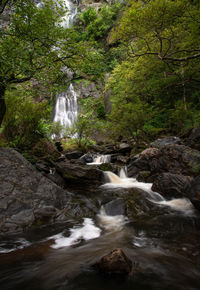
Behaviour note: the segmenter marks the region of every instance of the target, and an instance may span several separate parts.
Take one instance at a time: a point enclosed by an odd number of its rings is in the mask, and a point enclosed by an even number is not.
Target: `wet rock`
[[[117,150],[121,153],[124,153],[131,152],[132,148],[132,146],[131,146],[127,143],[122,143],[120,144],[119,145],[119,150]]]
[[[132,266],[132,262],[124,253],[120,248],[116,248],[118,249],[115,249],[108,254],[101,258],[100,261],[93,266],[101,272],[110,274],[111,273],[124,274],[128,274],[131,272]]]
[[[44,163],[36,163],[35,166],[38,170],[45,173],[49,173],[49,165]]]
[[[157,177],[153,184],[152,189],[152,190],[161,194],[167,198],[171,197],[176,198],[180,198],[185,196],[189,197],[187,195],[187,189],[190,185],[192,179],[191,177],[178,174],[167,173],[163,173]]]
[[[103,171],[115,171],[112,164],[110,163],[103,163],[99,165],[98,164],[98,168]]]
[[[118,155],[116,158],[116,161],[121,162],[119,163],[127,164],[129,160],[129,156]]]
[[[171,136],[170,137],[159,139],[158,139],[155,141],[151,143],[152,148],[153,147],[160,148],[166,145],[175,144],[179,144],[181,143],[181,139],[179,137]]]
[[[69,160],[73,159],[77,159],[81,157],[83,154],[82,152],[77,150],[77,151],[70,152],[65,154],[65,157]]]
[[[198,128],[194,128],[189,136],[186,140],[185,142],[186,144],[187,145],[198,150],[200,150],[200,127],[196,127]]]
[[[6,233],[12,231],[21,231],[29,228],[37,223],[37,213],[44,216],[44,210],[51,209],[51,217],[53,217],[54,213],[58,212],[63,209],[67,202],[70,194],[45,177],[39,172],[19,153],[13,149],[9,148],[0,148],[0,214],[1,218],[0,223],[0,233]]]
[[[94,161],[94,157],[95,157],[93,154],[89,153],[85,154],[79,159],[82,160],[86,163],[92,163]]]
[[[124,202],[125,201],[121,198],[118,198],[114,200],[109,202],[110,203],[105,204],[104,206],[106,214],[111,216],[120,215],[125,215],[126,213],[126,208]]]
[[[70,182],[70,184],[89,185],[93,186],[97,186],[103,183],[104,177],[104,176],[103,172],[94,166],[83,165],[73,164],[66,160],[66,161],[59,162],[55,163],[55,166],[58,173],[60,173],[63,178],[68,182]]]
[[[150,183],[152,182],[151,173],[150,171],[140,171],[137,177],[137,180],[140,182],[145,182]]]
[[[128,166],[128,173],[129,177],[138,175],[140,171],[150,171],[152,176],[156,176],[160,174],[165,172],[169,172],[174,174],[178,174],[196,176],[200,173],[200,152],[187,146],[175,144],[170,145],[166,145],[160,148],[161,149],[155,148],[149,148],[140,153],[137,157],[132,158]]]
[[[189,187],[188,190],[188,194],[190,197],[191,202],[192,202],[196,209],[198,209],[200,212],[200,176],[197,177],[191,182]]]

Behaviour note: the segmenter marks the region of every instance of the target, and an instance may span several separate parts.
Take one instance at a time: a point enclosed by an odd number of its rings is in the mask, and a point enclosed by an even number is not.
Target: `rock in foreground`
[[[0,233],[5,233],[25,230],[26,229],[34,225],[39,225],[53,222],[56,217],[59,216],[60,211],[65,207],[69,197],[69,193],[61,188],[45,177],[40,173],[19,153],[13,149],[9,148],[0,148]]]
[[[111,274],[109,273],[128,274],[131,272],[132,266],[132,262],[124,253],[120,248],[116,248],[118,249],[115,249],[108,254],[101,258],[99,262],[98,262],[93,266],[96,268],[101,272]]]

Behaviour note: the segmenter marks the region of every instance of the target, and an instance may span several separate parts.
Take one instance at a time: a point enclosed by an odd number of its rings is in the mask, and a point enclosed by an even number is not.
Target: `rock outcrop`
[[[0,148],[0,233],[4,233],[14,231],[22,231],[34,225],[39,225],[53,222],[59,215],[66,205],[70,196],[70,193],[58,186],[50,180],[45,177],[40,173],[19,153],[13,149],[9,148]]]
[[[194,177],[200,174],[200,152],[187,146],[175,144],[169,144],[171,145],[166,145],[160,148],[161,149],[155,148],[149,148],[140,153],[139,155],[134,157],[130,162],[128,166],[128,173],[129,177],[135,176],[137,177],[141,171],[146,171],[150,172],[149,176],[153,177],[153,181],[160,173],[169,172],[175,174],[181,174],[187,176],[192,176]]]
[[[167,173],[163,173],[157,177],[153,184],[152,189],[152,190],[161,194],[166,198],[180,198],[184,196],[188,196],[188,189],[192,180],[191,176],[186,176],[178,174]]]
[[[87,185],[93,187],[94,187],[98,186],[103,183],[104,177],[104,176],[103,172],[94,166],[83,165],[79,164],[74,164],[67,160],[63,160],[65,161],[57,162],[54,164],[57,172],[64,178],[66,182],[70,183],[71,185],[75,184],[76,186],[83,185]]]

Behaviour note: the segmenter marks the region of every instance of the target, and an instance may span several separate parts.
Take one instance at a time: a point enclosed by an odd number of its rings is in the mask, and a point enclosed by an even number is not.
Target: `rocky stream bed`
[[[80,152],[62,153],[55,162],[43,162],[32,165],[18,152],[9,148],[0,148],[0,289],[102,289],[172,289],[199,289],[200,243],[200,175],[199,127],[184,139],[173,137],[156,141],[138,155],[132,156],[130,153],[133,148],[124,142],[118,146],[103,146],[84,155]]]

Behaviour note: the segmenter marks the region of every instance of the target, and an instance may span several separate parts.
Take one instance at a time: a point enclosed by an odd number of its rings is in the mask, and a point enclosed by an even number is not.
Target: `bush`
[[[21,149],[31,148],[35,144],[37,143],[39,139],[45,137],[49,137],[50,133],[50,126],[46,120],[50,118],[50,109],[46,101],[38,103],[34,102],[33,98],[25,95],[25,91],[22,89],[18,89],[16,90],[8,91],[6,94],[6,100],[7,110],[3,126],[4,124],[3,134],[11,147],[17,147]]]

